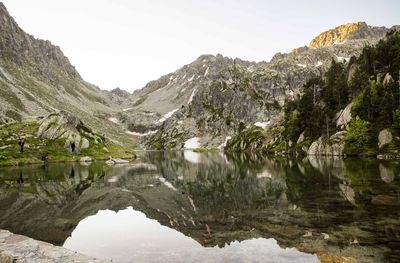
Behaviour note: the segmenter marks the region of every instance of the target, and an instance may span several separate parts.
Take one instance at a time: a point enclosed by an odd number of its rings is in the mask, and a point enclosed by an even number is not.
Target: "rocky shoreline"
[[[85,255],[57,246],[44,242],[35,240],[25,236],[14,234],[6,230],[0,230],[0,263],[23,263],[46,262],[54,262],[97,263],[101,263],[112,262],[105,260],[101,260]]]

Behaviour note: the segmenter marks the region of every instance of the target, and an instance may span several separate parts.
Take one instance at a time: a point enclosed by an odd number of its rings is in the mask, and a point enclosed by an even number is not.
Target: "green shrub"
[[[345,147],[346,147],[345,151],[349,154],[362,154],[367,152],[371,140],[370,131],[370,126],[369,122],[359,119],[355,119],[350,122],[348,131],[344,139],[345,141]]]

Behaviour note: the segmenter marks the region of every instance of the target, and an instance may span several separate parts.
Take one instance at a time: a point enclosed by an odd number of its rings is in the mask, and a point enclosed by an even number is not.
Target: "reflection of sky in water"
[[[64,242],[64,247],[73,250],[100,258],[108,258],[116,262],[275,262],[294,262],[298,263],[305,262],[319,262],[316,256],[302,253],[293,248],[281,249],[274,239],[255,239],[232,243],[224,248],[204,248],[194,240],[173,229],[161,225],[156,220],[148,219],[143,213],[127,208],[116,213],[109,210],[99,211],[96,215],[88,217],[80,222],[69,238]]]

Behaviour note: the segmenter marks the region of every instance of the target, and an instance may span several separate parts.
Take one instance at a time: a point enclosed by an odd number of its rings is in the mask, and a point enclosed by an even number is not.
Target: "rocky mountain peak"
[[[330,46],[336,44],[342,43],[348,40],[367,39],[375,39],[384,37],[389,30],[384,27],[375,27],[367,25],[365,22],[358,22],[356,23],[347,23],[326,31],[322,33],[315,38],[310,42],[309,47],[314,48],[318,48]]]
[[[3,3],[0,2],[0,45],[1,55],[7,58],[22,67],[28,70],[28,65],[35,65],[35,67],[30,67],[29,70],[36,75],[39,75],[48,79],[56,80],[59,71],[71,78],[80,78],[79,74],[71,64],[68,59],[63,53],[59,47],[54,45],[49,41],[37,39],[26,33],[19,27],[17,23],[9,13]]]

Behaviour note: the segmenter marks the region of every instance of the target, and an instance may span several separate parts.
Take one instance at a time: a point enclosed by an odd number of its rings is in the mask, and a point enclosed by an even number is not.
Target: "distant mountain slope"
[[[270,62],[262,62],[258,63],[228,58],[219,55],[215,56],[207,55],[202,56],[192,63],[181,68],[176,71],[149,83],[142,89],[133,93],[133,101],[130,106],[118,114],[118,118],[134,134],[144,136],[144,147],[164,149],[178,149],[183,147],[188,139],[198,140],[196,146],[217,147],[222,147],[228,138],[236,134],[245,128],[255,124],[265,128],[283,116],[282,106],[300,95],[302,86],[312,77],[324,75],[332,61],[349,63],[351,57],[359,55],[363,47],[377,43],[391,29],[372,27],[362,23],[344,25],[323,33],[311,42],[310,47],[304,47],[298,48],[287,54],[277,53]]]
[[[119,134],[120,127],[106,121],[109,115],[116,111],[121,103],[117,101],[122,97],[114,93],[106,92],[83,80],[79,74],[64,55],[59,47],[52,45],[49,41],[39,40],[24,32],[10,15],[4,5],[0,2],[0,123],[28,118],[32,116],[42,116],[57,110],[67,110],[75,114],[91,127],[102,132],[122,138]]]

